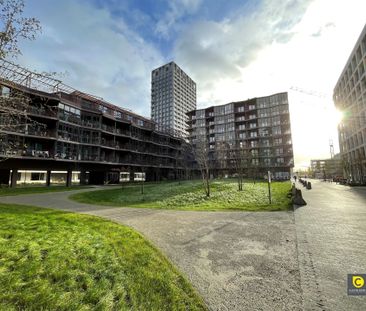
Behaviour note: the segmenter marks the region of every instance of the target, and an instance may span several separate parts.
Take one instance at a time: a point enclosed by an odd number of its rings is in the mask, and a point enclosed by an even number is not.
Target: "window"
[[[231,124],[226,124],[226,131],[228,132],[236,130],[235,129],[235,127],[233,123],[229,123]]]
[[[107,113],[108,109],[108,108],[103,105],[99,105],[98,109],[103,113]]]
[[[215,115],[224,115],[225,113],[225,107],[221,106],[215,106],[214,109]]]
[[[266,118],[267,119],[260,119],[259,121],[260,127],[265,127],[270,126],[270,119]]]
[[[274,139],[274,145],[278,145],[282,144],[282,138],[278,138]]]
[[[226,139],[227,141],[231,141],[235,140],[235,132],[227,132],[226,135]]]
[[[200,110],[196,111],[196,119],[204,119],[205,117],[205,110]]]
[[[272,135],[281,135],[281,127],[279,126],[275,126],[277,127],[273,127],[272,130]]]
[[[283,153],[283,148],[276,148],[275,150],[275,154],[278,155],[282,155]]]
[[[224,133],[225,131],[225,125],[215,125],[215,132],[218,133]]]
[[[206,123],[205,125],[205,119],[198,119],[196,122],[196,127],[205,127]]]
[[[215,119],[215,123],[218,124],[223,124],[225,123],[225,119],[224,116],[216,116]]]
[[[233,113],[233,104],[229,104],[229,105],[224,106],[225,110],[225,114]]]
[[[283,164],[284,162],[284,158],[280,157],[282,158],[277,158],[277,160],[276,160],[278,164]]]
[[[31,176],[31,180],[33,181],[37,181],[44,180],[45,174],[43,173],[33,173],[32,171]]]
[[[121,119],[122,117],[122,113],[119,111],[114,111],[114,117],[117,118]]]

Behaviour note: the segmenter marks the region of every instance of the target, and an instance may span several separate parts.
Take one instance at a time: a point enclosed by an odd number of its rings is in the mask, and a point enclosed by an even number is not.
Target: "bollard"
[[[307,204],[303,198],[302,195],[301,190],[297,189],[296,188],[296,193],[294,198],[293,199],[293,204],[300,206],[303,206]]]
[[[296,189],[295,184],[293,184],[291,190],[292,197],[294,197],[296,193]]]
[[[309,182],[308,181],[307,186],[306,188],[309,190],[312,189],[311,182]]]

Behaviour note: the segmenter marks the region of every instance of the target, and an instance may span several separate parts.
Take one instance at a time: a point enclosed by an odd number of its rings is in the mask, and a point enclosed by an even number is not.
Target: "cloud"
[[[169,0],[168,3],[168,8],[164,15],[160,19],[156,25],[155,30],[155,34],[165,39],[169,39],[172,32],[178,29],[180,19],[185,16],[193,14],[198,10],[203,0]]]
[[[66,71],[70,74],[65,78],[64,82],[78,89],[101,97],[117,105],[131,109],[146,116],[150,115],[150,79],[151,69],[164,62],[162,55],[155,47],[148,43],[137,33],[131,30],[122,17],[111,16],[110,12],[106,9],[93,7],[90,3],[83,1],[76,2],[71,0],[50,3],[48,0],[38,1],[33,8],[36,12],[29,12],[40,19],[43,26],[43,34],[34,42],[27,42],[22,45],[24,55],[18,60],[24,65],[40,71]]]
[[[211,97],[218,85],[225,79],[240,80],[242,73],[242,69],[246,67],[257,58],[259,52],[273,43],[286,43],[294,36],[292,29],[301,19],[311,1],[264,1],[261,6],[250,14],[246,14],[246,6],[237,9],[237,13],[221,21],[200,20],[188,25],[182,32],[175,45],[174,53],[178,62],[189,72],[199,84],[201,94],[200,99],[207,103],[207,97]]]

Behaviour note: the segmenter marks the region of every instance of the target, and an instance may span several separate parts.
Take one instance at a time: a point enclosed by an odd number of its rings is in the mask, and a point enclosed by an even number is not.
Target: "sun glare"
[[[343,113],[340,111],[336,109],[335,109],[332,114],[331,119],[332,117],[332,122],[333,122],[337,125],[339,125],[343,118]]]

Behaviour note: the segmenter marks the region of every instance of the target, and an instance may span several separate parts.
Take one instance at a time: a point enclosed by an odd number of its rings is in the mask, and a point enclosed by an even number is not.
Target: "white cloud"
[[[245,15],[245,6],[242,13],[240,7],[234,16],[219,22],[203,20],[187,26],[177,41],[175,48],[175,53],[177,61],[192,74],[199,84],[199,100],[205,104],[209,104],[208,99],[216,97],[216,103],[232,99],[218,96],[218,90],[222,89],[220,85],[232,84],[235,88],[239,87],[243,90],[243,85],[241,85],[242,71],[257,58],[260,51],[270,45],[277,42],[287,42],[293,36],[292,29],[300,20],[310,1],[287,1],[281,2],[265,1],[252,15]]]
[[[179,23],[180,18],[186,15],[190,15],[196,12],[200,6],[203,0],[169,0],[168,3],[168,9],[164,15],[158,22],[155,28],[155,33],[160,36],[168,40],[173,30],[177,30]]]
[[[59,2],[42,1],[43,10],[34,14],[40,19],[44,29],[43,33],[37,40],[23,45],[23,56],[18,60],[26,66],[39,71],[51,71],[68,72],[68,76],[64,77],[64,82],[78,89],[101,97],[113,103],[133,110],[146,116],[150,115],[150,79],[151,69],[163,63],[163,58],[158,50],[136,33],[132,32],[122,19],[115,19],[106,9],[98,9],[85,2],[77,2],[70,0]],[[58,12],[68,12],[63,15]],[[38,0],[37,5],[41,5]]]

